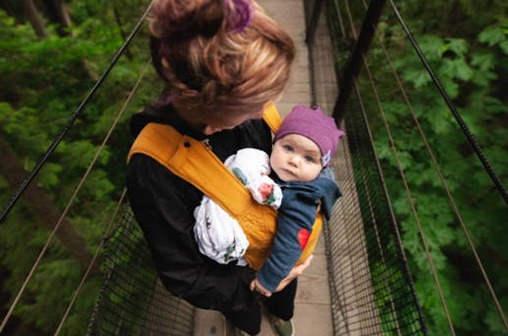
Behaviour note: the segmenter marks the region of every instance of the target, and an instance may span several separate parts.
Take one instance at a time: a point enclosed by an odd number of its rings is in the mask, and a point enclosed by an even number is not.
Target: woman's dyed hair
[[[269,100],[275,100],[282,92],[289,78],[290,68],[295,55],[295,48],[292,38],[253,1],[245,0],[154,0],[150,21],[152,61],[156,70],[168,85],[165,97],[161,98],[161,104],[173,104],[177,109],[186,113],[251,113],[256,108],[260,109]]]

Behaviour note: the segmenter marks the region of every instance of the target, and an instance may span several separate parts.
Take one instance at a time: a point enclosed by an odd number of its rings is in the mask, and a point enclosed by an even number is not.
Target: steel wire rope
[[[82,287],[87,279],[90,272],[95,263],[99,253],[110,234],[110,229],[114,220],[115,220],[119,209],[125,197],[126,189],[124,188],[119,201],[111,219],[106,228],[105,236],[101,240],[91,261],[81,281],[73,295],[73,296],[56,330],[55,335],[59,334],[68,315]],[[139,77],[123,105],[101,145],[99,152],[101,152],[109,139],[113,131],[123,115],[132,98],[137,90],[142,80],[146,74],[150,61],[148,61],[143,68]],[[96,162],[93,160],[92,164]]]
[[[370,308],[370,317],[373,322],[366,327],[373,327],[373,325],[378,327],[382,325],[379,314],[375,313],[375,310],[372,309],[372,305],[374,301],[372,297],[374,290],[364,294],[362,301],[370,301],[360,304],[356,303],[357,310],[361,308],[365,309]],[[364,195],[368,200],[368,205],[370,217],[374,224],[375,240],[380,253],[381,260],[386,263],[385,257],[379,242],[379,232],[375,218],[373,218],[373,204],[369,195]],[[363,243],[358,243],[362,246],[356,253],[368,267],[368,259],[369,253],[366,246],[367,240]],[[350,230],[346,230],[346,234],[351,243],[355,240],[350,237],[356,234],[362,235],[360,239],[366,240],[365,233],[362,231],[355,230],[356,232],[350,232]],[[362,110],[365,108],[360,93],[357,88],[356,83],[353,83],[355,92],[358,98],[358,102]],[[355,180],[353,172],[352,169],[347,169],[347,176],[351,182]],[[361,180],[364,188],[368,188],[365,182],[365,175],[363,175]],[[363,224],[362,214],[358,213],[355,216],[360,216],[360,220]],[[364,284],[371,281],[370,275],[369,278],[365,279]],[[390,304],[394,303],[390,293]],[[355,292],[357,299],[358,300],[359,295]],[[356,206],[360,207],[359,203],[355,203]],[[373,284],[367,284],[371,286]]]
[[[120,57],[125,51],[135,35],[141,27],[152,6],[152,2],[151,2],[139,20],[126,40],[116,53],[106,69],[71,116],[62,130],[54,139],[52,143],[43,155],[38,161],[35,166],[18,188],[12,197],[11,197],[0,215],[0,224],[4,221],[8,214],[30,184],[48,160],[51,155],[56,149],[65,136],[69,131],[95,93],[100,87],[115,65]]]
[[[383,175],[379,172],[381,172],[380,164],[376,153],[375,152],[375,148],[373,148],[374,154],[375,159],[377,164],[378,172],[383,182]],[[355,89],[360,100],[360,104],[365,116],[365,108],[362,103],[361,96],[355,83]],[[399,246],[402,246],[402,242],[400,236],[400,234],[395,224],[395,231]],[[412,284],[412,278],[406,265],[404,268],[404,273]],[[341,16],[339,16],[340,26],[343,36],[345,36],[345,31],[343,23],[341,20]],[[389,208],[391,217],[395,222],[395,217],[393,213],[393,209],[392,209],[390,204],[388,203]],[[420,322],[423,323],[420,306],[417,306],[418,310]],[[407,259],[402,248],[400,252],[403,259],[407,264]],[[340,12],[340,9],[336,1],[334,2],[337,12]],[[388,194],[387,190],[385,185],[383,185],[384,194]],[[337,296],[336,288],[332,285],[333,291]],[[367,129],[372,140],[372,135],[369,128]],[[415,297],[414,288],[411,293],[413,297]],[[422,323],[423,330],[425,333],[425,327]],[[334,268],[333,264],[328,267]],[[333,38],[331,42],[336,42]],[[330,282],[335,283],[334,280]]]
[[[91,335],[95,335],[92,329],[96,322],[98,317],[100,306],[103,301],[103,298],[106,288],[111,280],[111,272],[106,272],[105,276],[103,279],[99,293],[98,298],[100,298],[96,302],[95,306],[91,314],[90,321],[87,331],[87,336]],[[112,235],[106,238],[108,241],[112,236],[120,227],[119,225],[112,234]],[[118,251],[121,245],[117,244],[115,254],[118,255]],[[108,310],[108,308],[105,309]]]
[[[438,291],[442,305],[450,327],[452,334],[455,335],[455,331],[451,322],[451,317],[448,310],[445,298],[438,279],[437,274],[430,251],[429,246],[421,225],[409,186],[407,182],[403,168],[397,152],[396,145],[393,139],[390,128],[387,122],[383,107],[381,105],[377,91],[373,83],[373,78],[367,66],[366,69],[369,75],[369,80],[373,88],[383,121],[387,130],[390,141],[390,144],[393,150],[397,164],[407,195],[408,201],[411,207],[417,226],[425,251],[429,264],[430,269]]]
[[[383,264],[387,263],[385,252],[383,249],[380,238],[380,230],[378,226],[378,222],[375,215],[375,206],[372,199],[374,191],[369,187],[369,183],[366,183],[365,179],[362,179],[363,188],[365,191],[365,197],[368,203],[370,218],[372,222],[376,241],[380,257]],[[350,28],[358,44],[359,39],[359,35],[353,23],[351,11],[348,1],[344,1],[350,24]],[[362,113],[366,116],[365,110],[366,111],[362,96],[355,79],[352,82],[358,98],[361,103]],[[389,290],[389,296],[390,306],[395,316],[398,317],[397,310],[395,306],[393,293]],[[400,336],[400,328],[399,321],[396,317],[395,321],[397,333]],[[368,130],[369,139],[371,144],[373,144],[373,138],[370,130],[367,125],[365,125]],[[379,174],[381,184],[385,184],[382,174]],[[376,32],[376,27],[374,26],[372,31]]]
[[[449,186],[433,151],[430,145],[425,133],[422,128],[418,118],[398,73],[394,66],[391,58],[380,36],[376,33],[378,39],[383,52],[400,90],[407,107],[411,114],[414,122],[419,132],[433,165],[444,188],[452,208],[455,213],[463,231],[467,241],[471,249],[490,293],[494,301],[499,314],[504,324],[506,330],[508,331],[508,325],[506,317],[503,311],[484,266],[478,253],[474,243],[465,224],[462,216],[451,192]],[[364,0],[363,3],[366,5]]]
[[[382,40],[376,32],[378,40],[392,72],[400,89],[407,106],[410,111],[430,157],[434,167],[446,192],[447,196],[460,224],[462,229],[479,267],[490,294],[495,303],[497,309],[506,330],[508,331],[508,324],[505,315],[481,260],[465,224],[461,214],[450,191],[449,186],[445,178],[434,154],[428,142],[428,140],[423,130],[405,90],[391,59],[386,49]],[[364,7],[367,6],[364,0],[363,1]]]
[[[389,139],[390,145],[392,149],[406,192],[409,205],[410,205],[425,252],[431,271],[433,279],[436,285],[449,327],[452,335],[456,335],[448,308],[439,280],[432,256],[430,252],[429,246],[420,221],[409,185],[406,179],[405,173],[398,155],[397,147],[393,138],[390,127],[387,121],[384,109],[380,100],[376,85],[374,83],[373,77],[366,59],[364,58],[365,67],[370,83],[372,87],[374,96],[384,123]]]
[[[334,6],[337,13],[339,24],[343,38],[346,34],[344,24],[341,13],[340,7],[337,3],[337,1],[334,1]],[[337,292],[337,285],[335,277],[331,277],[331,287],[336,296],[340,298],[340,296]],[[355,84],[354,83],[356,93],[359,97],[360,108],[364,109],[365,108],[361,99],[361,96]],[[357,309],[362,308],[371,308],[371,304],[367,303],[360,304],[356,304]],[[350,327],[347,321],[346,316],[343,316],[346,328],[349,332]],[[379,317],[375,314],[371,314],[370,318],[373,320],[378,320]],[[332,37],[332,41],[334,44],[334,48],[339,48],[337,43]],[[363,256],[367,254],[367,252],[363,250],[359,253]],[[363,330],[364,327],[362,323],[360,323],[359,330]],[[349,178],[352,178],[351,171],[348,170],[347,175],[348,173]],[[366,299],[372,301],[369,294],[367,294]],[[364,326],[372,328],[372,323]],[[335,265],[332,264],[328,266],[335,269]],[[374,323],[374,325],[379,325],[379,321]],[[349,229],[345,232],[349,236]],[[351,238],[347,239],[351,241]],[[371,309],[370,310],[373,313]]]
[[[347,324],[347,315],[346,302],[341,301],[341,296],[339,292],[339,285],[337,284],[337,280],[344,280],[340,283],[345,283],[344,277],[341,272],[336,271],[337,268],[335,263],[332,262],[331,250],[328,254],[327,260],[328,260],[327,264],[329,271],[329,273],[335,276],[329,277],[330,289],[333,295],[335,295],[339,309],[339,317],[341,317],[344,322],[345,328],[347,333],[351,332],[350,331],[350,327],[348,322]],[[331,235],[329,226],[325,224],[324,228],[327,235],[324,236],[328,239],[325,240],[332,249],[332,243],[330,235]],[[337,332],[337,324],[334,318],[334,332]],[[334,39],[332,34],[332,43],[336,43]],[[339,23],[342,23],[339,16]],[[341,30],[344,36],[344,29]],[[346,300],[344,294],[344,301]],[[333,2],[336,4],[336,1]],[[315,103],[317,104],[317,100]],[[344,146],[343,144],[340,146]]]
[[[78,286],[74,293],[60,322],[54,334],[55,336],[59,334],[77,298],[93,267],[104,245],[111,235],[110,231],[116,218],[120,208],[125,198],[126,192],[126,188],[124,188],[116,207],[110,220],[106,228],[106,232],[101,240],[91,261]]]
[[[374,144],[374,138],[371,130],[368,124],[368,120],[365,106],[363,103],[363,99],[360,88],[358,86],[356,78],[353,78],[353,85],[359,100],[361,106],[361,110],[365,121],[365,127],[366,127],[370,142],[372,145],[371,149],[376,161],[376,168],[378,173],[385,197],[387,198],[388,192],[382,170]],[[401,241],[396,222],[394,213],[390,202],[386,199],[389,210],[389,218],[393,223],[394,230],[399,247],[403,245]],[[351,31],[353,32],[354,37],[358,40],[359,35],[353,23],[353,19],[348,1],[344,1]],[[396,317],[400,317],[395,306],[394,299],[391,291],[389,291],[391,308]],[[384,254],[380,245],[377,225],[374,225],[375,230],[377,235],[376,239],[380,250],[380,255],[383,262],[385,262]],[[401,247],[399,253],[401,254],[403,261],[407,263],[405,254]],[[397,331],[400,335],[400,330],[399,319],[394,320],[397,327]],[[362,60],[366,68],[368,66],[366,62],[366,57],[364,54]],[[407,269],[403,264],[403,270],[406,275],[410,275]],[[376,27],[373,27],[373,31],[376,32]],[[412,284],[412,280],[409,276],[409,280]],[[414,293],[412,293],[413,297]]]
[[[328,278],[331,295],[335,296],[337,303],[339,316],[336,318],[342,318],[347,334],[351,332],[351,327],[348,321],[346,292],[339,289],[338,279],[343,285],[346,281],[342,272],[337,271],[337,266],[332,260],[332,256],[331,252],[332,244],[331,234],[329,226],[325,224],[324,228],[325,234],[325,241],[330,250],[327,253],[327,266],[329,274],[334,275]],[[334,1],[334,6],[336,10],[339,23],[343,37],[345,36],[345,30],[337,1],[337,0]],[[333,329],[334,327],[334,333],[338,332],[337,328],[339,328],[340,320],[336,322],[334,317]],[[332,46],[337,49],[338,45],[334,38],[334,34],[331,34]],[[350,240],[349,229],[346,232],[348,242]],[[345,151],[348,150],[342,142],[340,147],[343,147]],[[342,296],[340,292],[344,292]],[[341,297],[342,297],[343,301],[342,303]],[[338,310],[334,310],[334,312]]]
[[[508,194],[502,182],[495,172],[490,163],[484,154],[480,146],[474,136],[457,110],[454,104],[442,86],[439,80],[433,71],[425,56],[421,50],[416,40],[404,20],[393,0],[389,0],[395,14],[401,26],[421,61],[431,78],[433,82],[448,106],[453,116],[475,152],[483,165],[489,176],[491,178],[505,202],[508,206]]]
[[[106,136],[104,138],[86,171],[83,175],[73,193],[67,203],[60,217],[52,231],[48,237],[45,244],[39,254],[31,269],[16,296],[3,321],[0,327],[0,334],[5,327],[27,286],[32,277],[49,247],[62,222],[66,216],[77,195],[90,173],[103,150],[113,131],[127,107],[146,72],[150,61],[145,63],[145,64],[137,81],[116,117]]]
[[[368,77],[380,111],[383,117],[384,123],[389,135],[391,145],[394,150],[394,152],[401,176],[403,180],[406,191],[410,195],[411,193],[404,174],[396,149],[395,143],[391,134],[389,126],[386,121],[384,110],[380,101],[378,92],[373,80],[372,74],[368,65],[365,55],[362,60],[368,75]],[[412,201],[412,197],[407,196],[414,214],[419,232],[422,239],[431,271],[439,293],[444,310],[449,322],[451,321],[451,319],[441,288],[433,262],[431,254],[429,252],[428,245],[425,236],[421,227],[418,215],[416,215],[416,209]],[[349,11],[349,16],[352,30],[357,36],[353,23],[351,14]],[[382,170],[376,153],[376,163],[378,164],[378,168],[381,173]],[[383,179],[383,188],[384,188],[386,195],[390,195],[389,194]],[[395,221],[395,216],[391,207],[389,204],[391,214]],[[400,235],[397,228],[396,229],[397,237],[401,243]],[[455,332],[451,323],[449,323],[453,336]],[[367,115],[365,110],[363,110],[365,119],[367,120]],[[405,259],[405,253],[402,251],[403,258]],[[356,80],[354,84],[357,88]],[[373,143],[373,138],[370,139]],[[376,152],[374,147],[374,153]],[[383,174],[379,175],[383,177]],[[370,127],[369,132],[370,134]]]

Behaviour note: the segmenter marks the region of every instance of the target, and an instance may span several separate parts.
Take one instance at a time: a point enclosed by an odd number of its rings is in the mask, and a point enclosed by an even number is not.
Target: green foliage
[[[465,227],[485,267],[490,280],[506,314],[508,303],[508,253],[506,229],[507,207],[466,137],[394,18],[390,10],[386,8],[384,17],[367,58],[381,100],[382,110],[378,107],[369,79],[364,71],[358,80],[371,131],[375,139],[375,149],[380,160],[390,199],[400,228],[412,275],[415,280],[417,295],[423,308],[430,335],[448,335],[450,331],[441,299],[430,270],[431,261],[436,270],[442,292],[455,330],[459,335],[501,335],[506,333],[464,231]],[[508,183],[508,98],[505,93],[508,82],[507,48],[508,34],[508,4],[502,1],[483,2],[465,0],[453,2],[425,1],[398,1],[397,5],[402,13],[432,69],[502,182]],[[403,84],[412,107],[408,107],[379,44],[381,39]],[[387,287],[379,265],[370,265],[374,286]],[[448,187],[460,217],[456,213],[444,187]],[[427,142],[437,162],[432,161],[425,142]],[[444,186],[436,165],[447,182]],[[404,174],[409,192],[400,174]],[[428,246],[428,254],[423,245],[424,239]],[[375,297],[387,297],[384,292]],[[415,120],[421,127],[423,138]]]
[[[0,10],[0,51],[0,137],[12,147],[23,167],[29,172],[54,140],[62,131],[86,95],[109,63],[148,4],[141,0],[127,0],[116,12],[115,18],[112,2],[86,0],[67,3],[73,22],[68,35],[61,36],[56,33],[58,27],[47,25],[48,37],[40,40],[30,26],[12,18]],[[97,156],[102,144],[130,91],[148,60],[146,26],[129,47],[129,56],[122,56],[101,87],[76,121],[38,175],[36,183],[42,187],[58,211],[62,213],[95,157],[96,163],[89,173],[65,219],[86,243],[90,254],[95,252],[114,211],[124,185],[126,153],[132,140],[128,132],[129,115],[138,111],[154,98],[159,89],[147,79],[129,105],[108,142]],[[78,263],[55,237],[14,313],[21,323],[45,334],[54,333],[87,266]],[[22,199],[11,212],[6,223],[0,226],[0,268],[5,269],[10,277],[4,281],[4,290],[11,302],[35,261],[49,234],[46,229],[41,229],[31,210],[32,205]],[[89,316],[98,292],[101,273],[90,276],[64,324],[62,335],[85,335]],[[5,204],[14,191],[4,177],[0,175],[0,203]],[[6,308],[10,302],[0,302]],[[147,77],[156,76],[152,70]]]
[[[478,41],[486,44],[491,47],[498,46],[504,54],[508,54],[508,21],[506,18],[498,25],[485,28],[478,36]]]
[[[423,144],[407,149],[407,134],[395,129],[394,135],[401,156],[413,155],[418,163],[415,168],[403,163],[412,192],[412,197],[417,208],[417,215],[430,250],[430,257],[425,253],[415,217],[407,201],[408,196],[398,190],[403,187],[400,182],[389,185],[397,214],[403,219],[400,223],[403,231],[404,246],[411,256],[412,270],[416,280],[416,289],[427,317],[431,334],[441,335],[449,333],[448,324],[434,280],[428,275],[430,258],[436,268],[445,301],[455,328],[461,334],[480,334],[489,329],[488,335],[501,334],[499,315],[494,319],[495,306],[486,289],[460,224],[452,209],[434,167],[430,162]],[[503,233],[495,229],[505,222],[506,210],[494,188],[493,184],[452,119],[446,106],[438,100],[429,79],[412,60],[406,60],[413,56],[401,53],[397,66],[407,83],[414,86],[413,102],[416,111],[428,110],[417,114],[440,165],[462,217],[476,247],[490,271],[489,275],[498,295],[506,293],[506,282],[499,281],[499,274],[505,270],[508,262],[505,256],[494,260],[489,257],[493,254],[500,256],[506,249],[496,236]],[[469,128],[476,137],[502,180],[506,180],[508,143],[503,125],[507,119],[499,113],[506,112],[506,101],[492,94],[497,91],[495,79],[507,73],[495,73],[500,61],[499,54],[477,42],[485,42],[491,47],[503,40],[496,28],[480,34],[479,41],[425,36],[421,39],[424,51],[449,96],[455,103]],[[390,170],[389,166],[397,167],[389,152],[384,151],[386,175],[398,174],[396,169]],[[489,322],[483,318],[485,309],[490,312]],[[398,180],[395,175],[391,179]]]
[[[419,299],[432,335],[449,335],[449,329],[433,277],[429,274],[429,262],[417,224],[421,225],[454,326],[460,335],[502,335],[505,331],[475,263],[464,234],[425,146],[380,49],[375,44],[367,56],[381,96],[385,116],[381,117],[372,92],[365,94],[370,124],[393,206],[399,223]],[[74,0],[68,2],[73,21],[68,37],[56,34],[57,27],[48,26],[49,38],[39,39],[28,24],[21,24],[0,10],[0,88],[0,137],[9,143],[26,169],[31,169],[62,129],[109,62],[147,5],[147,0],[125,0],[120,7],[108,1]],[[400,1],[400,9],[416,33],[417,40],[433,69],[502,180],[508,181],[508,103],[506,95],[508,72],[508,26],[506,1],[488,1],[462,0],[457,2],[429,1]],[[416,116],[441,169],[463,219],[505,310],[508,305],[508,245],[506,241],[506,207],[431,81],[400,29],[388,14],[381,23],[379,32],[403,81]],[[129,55],[122,57],[99,92],[89,104],[38,176],[38,182],[60,210],[64,208],[97,152],[112,123],[148,58],[146,32],[142,32],[129,48]],[[141,109],[159,91],[150,79],[141,87],[97,161],[67,217],[72,226],[88,244],[90,253],[94,253],[115,208],[124,180],[125,155],[131,140],[128,134],[128,114]],[[21,321],[44,333],[53,333],[85,269],[55,240],[14,313]],[[38,227],[28,202],[21,201],[0,228],[0,267],[8,270],[9,278],[4,281],[4,291],[13,299],[50,233]],[[98,290],[99,277],[92,277],[85,285],[64,326],[64,335],[82,335]],[[378,309],[387,307],[384,290],[402,277],[395,271],[392,278],[383,278],[378,283]],[[4,177],[0,176],[0,200],[4,205],[13,191]],[[390,266],[375,262],[371,267],[372,275],[379,278]],[[351,9],[357,23],[364,10],[359,2]],[[363,76],[358,80],[363,91],[370,92],[370,83]],[[409,197],[400,176],[400,170],[404,171],[411,193]],[[348,52],[334,57],[342,65],[348,56]],[[385,117],[395,144],[392,144],[384,122]],[[352,40],[347,40],[348,50],[353,46]],[[418,215],[413,214],[412,203]],[[124,298],[111,298],[121,302]]]

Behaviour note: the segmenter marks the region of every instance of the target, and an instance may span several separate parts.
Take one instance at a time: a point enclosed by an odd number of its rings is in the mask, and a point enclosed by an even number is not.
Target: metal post
[[[360,33],[343,75],[339,88],[339,94],[333,112],[333,116],[337,122],[339,124],[345,116],[347,103],[354,87],[354,83],[363,65],[363,59],[370,47],[376,29],[386,1],[384,0],[371,0],[365,17],[363,21]]]
[[[310,14],[306,9],[306,32],[305,41],[307,45],[308,51],[309,66],[309,70],[311,82],[311,106],[317,106],[317,100],[315,88],[316,83],[315,82],[314,64],[313,51],[313,47],[315,34],[321,11],[324,0],[315,0],[312,8],[312,12]]]

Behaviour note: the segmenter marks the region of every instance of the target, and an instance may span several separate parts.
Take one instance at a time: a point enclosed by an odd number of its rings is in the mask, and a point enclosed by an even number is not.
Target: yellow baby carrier
[[[172,127],[168,125],[149,123],[143,129],[134,142],[128,155],[128,161],[135,153],[141,153],[151,157],[166,167],[175,174],[193,185],[214,201],[239,222],[249,242],[249,246],[244,256],[250,267],[257,271],[259,270],[269,255],[276,231],[277,212],[269,206],[257,203],[243,184],[224,165],[206,145],[202,142],[181,134]],[[319,212],[314,223],[312,232],[301,256],[298,263],[303,262],[315,249],[323,223],[322,216]],[[270,104],[264,111],[263,118],[274,133],[282,122],[274,105]]]

